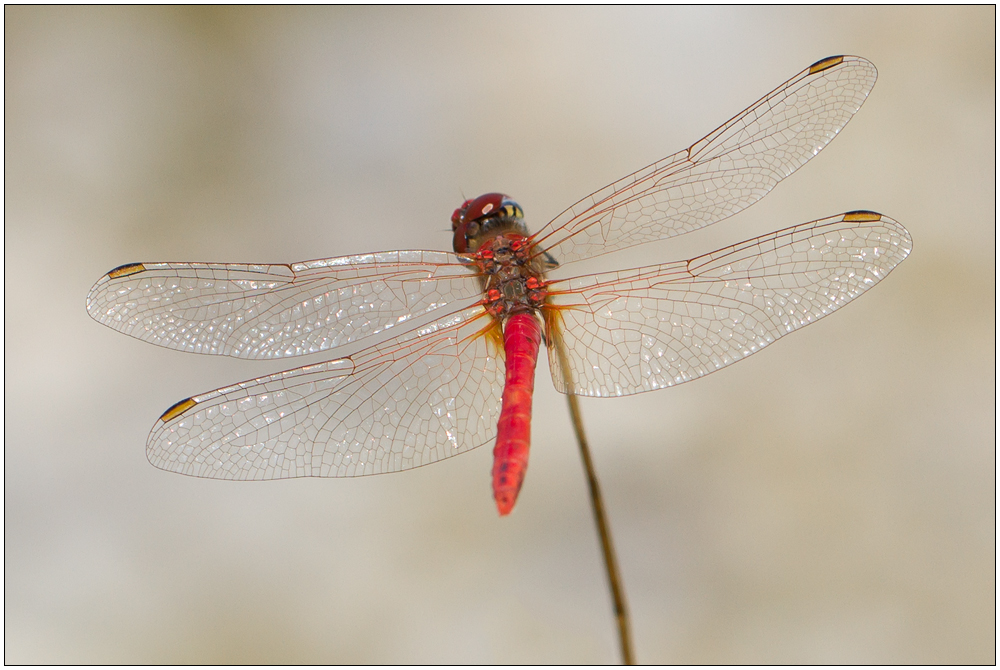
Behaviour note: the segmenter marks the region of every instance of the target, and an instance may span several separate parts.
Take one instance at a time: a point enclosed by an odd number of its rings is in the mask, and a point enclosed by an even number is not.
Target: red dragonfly
[[[425,465],[494,441],[493,492],[501,516],[511,512],[527,468],[534,373],[540,342],[546,342],[553,383],[559,392],[597,397],[620,396],[673,386],[714,372],[831,313],[871,288],[908,255],[912,239],[899,223],[875,212],[855,211],[791,227],[688,260],[571,278],[551,278],[549,273],[579,260],[700,229],[748,207],[824,148],[860,108],[876,80],[876,68],[864,58],[836,55],[813,64],[695,144],[617,181],[575,203],[533,235],[527,231],[520,206],[504,194],[490,193],[465,202],[452,216],[455,252],[393,251],[276,265],[181,263],[131,263],[108,272],[89,292],[86,309],[101,323],[139,339],[171,349],[249,359],[272,359],[328,352],[379,334],[382,340],[349,355],[217,389],[177,402],[158,419],[147,440],[147,458],[158,468],[199,477],[246,480],[356,476],[398,471]]]

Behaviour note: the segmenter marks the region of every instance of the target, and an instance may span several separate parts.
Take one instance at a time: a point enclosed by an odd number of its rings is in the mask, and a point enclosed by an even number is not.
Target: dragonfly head
[[[527,236],[527,229],[523,221],[523,211],[519,205],[508,196],[500,193],[488,193],[466,201],[454,211],[451,220],[454,234],[453,243],[454,250],[458,253],[473,253],[486,241],[502,233],[515,232]]]

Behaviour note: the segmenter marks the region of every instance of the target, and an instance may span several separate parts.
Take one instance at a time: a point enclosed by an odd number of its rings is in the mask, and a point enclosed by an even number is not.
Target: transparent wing
[[[335,258],[283,265],[176,263],[135,263],[112,270],[96,283],[87,297],[87,310],[94,319],[116,330],[156,345],[188,352],[225,355],[248,359],[265,359],[309,354],[324,351],[387,330],[441,307],[480,295],[481,287],[472,270],[455,254],[429,251],[398,251]]]
[[[298,477],[348,477],[404,470],[427,464],[485,444],[495,437],[505,371],[493,335],[482,331],[493,323],[480,306],[455,313],[425,328],[417,329],[352,356],[241,383],[182,401],[166,411],[151,432],[147,444],[147,459],[158,468],[184,474],[218,479],[259,480]]]
[[[873,212],[853,212],[790,228],[686,261],[552,282],[549,286],[556,326],[548,341],[562,340],[565,362],[551,344],[549,355],[554,384],[562,392],[591,396],[622,396],[670,386],[706,375],[752,354],[786,334],[807,325],[840,308],[876,284],[907,256],[913,244],[906,229],[892,219]]]
[[[625,177],[579,201],[542,228],[533,238],[541,250],[547,250],[562,264],[689,232],[729,217],[757,201],[826,146],[858,111],[876,81],[876,68],[862,57],[836,56],[817,62],[699,141],[688,148]]]

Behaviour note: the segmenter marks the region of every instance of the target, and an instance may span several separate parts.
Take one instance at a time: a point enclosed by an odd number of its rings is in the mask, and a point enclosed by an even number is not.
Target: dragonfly
[[[527,470],[534,374],[541,343],[545,342],[553,385],[562,393],[594,397],[623,396],[670,387],[713,373],[834,312],[878,283],[909,254],[913,244],[906,229],[888,216],[862,209],[797,225],[687,260],[566,278],[556,277],[574,262],[695,231],[744,210],[821,151],[858,111],[876,82],[876,68],[865,58],[835,55],[812,64],[696,143],[586,196],[531,234],[520,206],[506,194],[490,193],[465,201],[452,215],[453,252],[421,250],[380,252],[284,264],[146,262],[125,264],[106,273],[89,291],[86,310],[98,322],[143,341],[181,351],[261,361],[326,353],[326,360],[196,395],[172,405],[157,419],[145,445],[148,459],[157,468],[198,477],[233,480],[268,480],[301,477],[349,477],[409,470],[494,442],[493,493],[501,517],[512,511]]]

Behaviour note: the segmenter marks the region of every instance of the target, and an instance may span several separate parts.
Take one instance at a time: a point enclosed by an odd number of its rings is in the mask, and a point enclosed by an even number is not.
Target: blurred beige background
[[[864,55],[879,67],[880,80],[862,110],[827,150],[752,209],[700,233],[603,258],[596,267],[610,269],[687,257],[803,221],[862,207],[883,212],[907,225],[916,244],[910,258],[857,303],[728,370],[674,389],[621,399],[582,401],[633,615],[636,657],[646,663],[995,663],[995,8],[979,8],[163,9],[5,7],[5,662],[10,663],[606,663],[618,659],[613,619],[580,465],[564,402],[540,369],[531,469],[514,515],[498,520],[490,493],[488,447],[411,473],[357,479],[235,483],[191,479],[158,471],[145,461],[144,440],[157,415],[180,398],[292,365],[219,360],[158,349],[101,327],[86,316],[84,300],[90,285],[113,266],[139,260],[288,261],[397,248],[449,249],[449,215],[465,195],[500,189],[519,200],[535,229],[589,191],[688,145],[812,62],[839,53]]]

